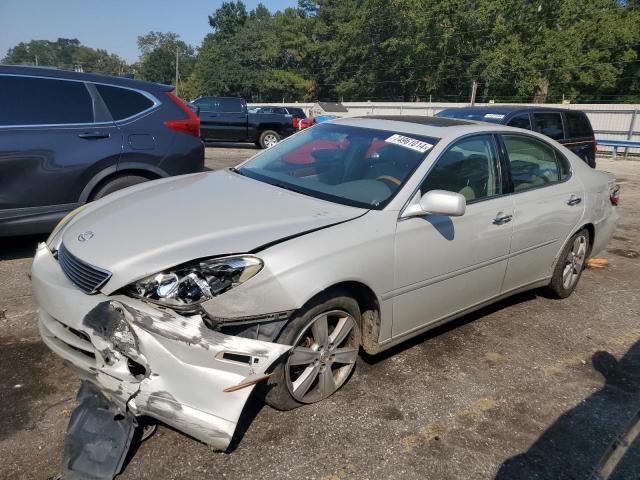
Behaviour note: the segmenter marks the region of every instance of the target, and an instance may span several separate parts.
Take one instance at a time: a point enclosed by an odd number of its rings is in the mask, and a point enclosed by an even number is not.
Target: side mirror
[[[421,216],[428,214],[452,216],[463,216],[466,210],[466,200],[464,196],[458,193],[442,190],[431,190],[420,197],[420,192],[418,192],[409,205],[402,214],[402,218]]]
[[[188,104],[188,105],[195,114],[199,116],[200,114],[200,107],[194,104],[190,104],[192,103]]]

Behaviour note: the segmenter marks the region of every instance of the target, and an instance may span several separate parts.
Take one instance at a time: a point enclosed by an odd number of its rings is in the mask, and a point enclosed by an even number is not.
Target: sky
[[[188,43],[198,48],[205,35],[211,31],[207,18],[222,4],[222,0],[58,0],[0,0],[0,59],[6,55],[8,49],[20,42],[27,42],[31,40],[55,40],[59,37],[66,38],[78,38],[82,44],[94,48],[102,48],[119,55],[130,64],[138,59],[137,37],[151,31],[176,32]],[[272,12],[297,5],[297,0],[261,0]],[[249,11],[258,4],[259,0],[243,0]]]

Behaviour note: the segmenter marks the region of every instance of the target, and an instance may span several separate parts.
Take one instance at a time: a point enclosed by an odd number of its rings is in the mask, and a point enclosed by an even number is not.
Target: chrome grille
[[[63,243],[58,252],[58,261],[64,273],[74,285],[87,294],[94,294],[106,283],[111,276],[111,272],[99,268],[82,261],[73,255],[65,248]]]

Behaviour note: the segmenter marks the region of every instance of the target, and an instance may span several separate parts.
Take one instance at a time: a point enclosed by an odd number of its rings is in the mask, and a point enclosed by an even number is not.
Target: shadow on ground
[[[496,480],[529,479],[594,479],[607,478],[600,475],[600,466],[607,457],[613,443],[627,431],[640,410],[640,341],[637,341],[619,361],[610,353],[601,351],[595,353],[591,359],[593,367],[605,377],[605,385],[601,389],[561,416],[533,445],[528,451],[505,461],[496,475]],[[619,480],[640,478],[640,439],[636,439],[629,448],[609,479]]]
[[[42,235],[19,236],[11,237],[0,237],[0,260],[10,260],[27,258],[31,258],[34,256],[38,243],[46,240],[48,235]]]

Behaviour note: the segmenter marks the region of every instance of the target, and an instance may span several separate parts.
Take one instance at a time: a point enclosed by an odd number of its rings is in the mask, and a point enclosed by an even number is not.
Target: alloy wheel
[[[272,134],[269,134],[264,137],[264,143],[266,147],[266,148],[270,148],[277,144],[278,140],[276,136]]]
[[[568,290],[574,286],[578,279],[583,268],[586,257],[587,249],[587,240],[584,235],[580,235],[575,238],[571,248],[566,258],[562,276],[563,287]]]
[[[311,403],[319,401],[328,397],[340,388],[348,378],[355,365],[358,353],[359,340],[357,336],[357,329],[354,317],[350,314],[341,310],[332,310],[316,316],[297,337],[286,364],[287,385],[292,396],[298,401],[304,403]]]

